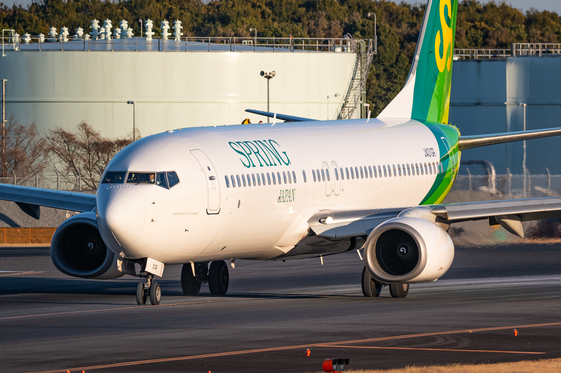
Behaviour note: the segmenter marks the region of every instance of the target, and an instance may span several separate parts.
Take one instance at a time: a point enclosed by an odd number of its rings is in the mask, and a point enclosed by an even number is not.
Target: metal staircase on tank
[[[337,119],[351,119],[354,111],[365,98],[366,94],[366,83],[370,67],[375,53],[376,53],[372,39],[367,41],[356,41],[359,45],[355,65],[348,89],[339,113]]]

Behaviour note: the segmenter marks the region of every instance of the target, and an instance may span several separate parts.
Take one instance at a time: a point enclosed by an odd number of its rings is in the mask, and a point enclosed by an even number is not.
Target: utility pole
[[[127,104],[132,104],[133,106],[133,142],[135,142],[136,128],[135,122],[136,102],[134,101],[127,101]]]

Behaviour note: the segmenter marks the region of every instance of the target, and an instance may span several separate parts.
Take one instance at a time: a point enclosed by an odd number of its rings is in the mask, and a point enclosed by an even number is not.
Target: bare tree
[[[41,137],[35,123],[25,126],[21,124],[11,115],[7,122],[5,127],[6,135],[5,139],[2,139],[0,146],[1,151],[0,156],[0,174],[3,182],[12,177],[17,178],[17,183],[24,183],[34,177],[42,174],[46,166],[46,160],[48,155],[48,151],[45,139]]]
[[[58,127],[54,130],[49,131],[47,139],[47,146],[51,154],[52,167],[64,178],[66,182],[73,184],[74,189],[77,189],[79,180],[89,189],[93,190],[97,189],[102,173],[114,155],[132,142],[130,138],[122,138],[114,140],[103,137],[90,126],[87,123],[83,122],[78,125],[77,133],[70,132]]]

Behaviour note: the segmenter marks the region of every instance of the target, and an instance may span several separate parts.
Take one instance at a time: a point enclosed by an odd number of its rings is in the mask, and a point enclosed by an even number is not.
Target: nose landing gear
[[[145,275],[147,276],[140,276],[146,278],[146,282],[138,284],[136,294],[136,300],[139,305],[145,305],[147,299],[149,296],[151,305],[159,305],[161,300],[161,288],[158,282],[153,282],[154,275],[150,274]]]

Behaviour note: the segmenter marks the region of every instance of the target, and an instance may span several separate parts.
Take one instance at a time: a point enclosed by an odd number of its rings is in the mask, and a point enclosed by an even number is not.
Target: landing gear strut
[[[190,262],[183,265],[181,275],[181,285],[184,295],[195,295],[199,294],[201,286],[202,285],[208,282],[208,262],[203,262],[199,263],[194,263],[195,275],[193,275],[193,266]]]
[[[193,265],[189,263],[184,264],[182,268],[181,279],[181,286],[184,294],[188,296],[199,294],[202,285],[208,283],[211,294],[216,295],[225,295],[227,292],[229,284],[229,274],[227,264],[223,261],[213,261],[209,267],[208,262],[200,262],[194,264],[195,272],[193,275]]]
[[[145,305],[147,299],[149,296],[151,305],[159,305],[161,300],[161,288],[159,283],[153,282],[153,275],[151,274],[142,275],[141,273],[141,277],[146,277],[146,282],[138,284],[136,294],[136,300],[139,305]]]

